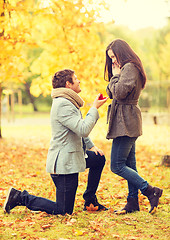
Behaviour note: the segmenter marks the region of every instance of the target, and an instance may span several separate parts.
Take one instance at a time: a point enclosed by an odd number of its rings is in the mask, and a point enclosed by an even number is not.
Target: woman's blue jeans
[[[141,177],[139,175],[137,171],[136,165],[135,148],[135,142],[137,138],[135,137],[121,136],[123,137],[118,137],[113,140],[111,154],[111,171],[127,180],[128,184],[128,189],[129,193],[128,194],[128,198],[130,197],[137,198],[138,196],[138,189],[140,189],[142,193],[145,191],[148,185],[147,181],[146,181]]]
[[[72,214],[74,207],[75,198],[78,185],[78,173],[73,174],[51,174],[51,176],[56,188],[56,202],[50,200],[45,198],[35,196],[30,194],[25,190],[21,193],[22,205],[27,207],[29,209],[35,211],[43,211],[49,214],[57,215],[58,213],[63,215],[67,213]],[[86,160],[86,166],[89,170],[87,186],[85,193],[83,195],[85,201],[89,201],[94,199],[96,197],[96,193],[99,183],[102,171],[105,164],[105,156],[100,156],[100,154],[96,155],[93,151],[86,151],[88,157]]]

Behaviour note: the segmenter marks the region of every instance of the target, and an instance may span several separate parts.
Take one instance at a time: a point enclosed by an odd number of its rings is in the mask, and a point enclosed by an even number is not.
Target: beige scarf
[[[78,94],[74,91],[72,89],[66,88],[54,88],[56,89],[52,89],[51,96],[52,98],[61,97],[65,98],[67,99],[75,105],[78,109],[83,106],[84,102],[80,96],[78,96]]]

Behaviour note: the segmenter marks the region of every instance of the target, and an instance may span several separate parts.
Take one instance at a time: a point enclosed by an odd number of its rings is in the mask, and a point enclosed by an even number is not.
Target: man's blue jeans
[[[75,196],[78,184],[78,173],[73,174],[63,175],[51,174],[51,176],[53,181],[56,187],[56,202],[50,200],[45,198],[35,196],[30,194],[25,190],[21,193],[22,205],[27,207],[29,209],[35,211],[41,211],[46,212],[46,213],[55,215],[59,214],[64,215],[65,213],[72,214],[74,205]]]
[[[35,211],[43,211],[49,214],[55,214],[53,215],[61,214],[63,215],[67,213],[72,214],[74,206],[75,197],[78,185],[78,172],[73,174],[61,174],[63,175],[55,174],[51,174],[51,176],[56,188],[56,202],[49,200],[45,198],[35,196],[30,194],[25,190],[21,193],[22,205],[27,207],[29,209]],[[93,151],[86,151],[88,157],[86,160],[86,167],[89,168],[88,181],[86,190],[83,196],[86,202],[94,199],[96,195],[95,195],[98,187],[102,171],[105,164],[105,156],[100,156],[100,154],[96,155]]]
[[[135,148],[135,142],[137,138],[135,137],[121,136],[123,137],[118,137],[113,140],[111,154],[111,171],[127,180],[129,193],[128,194],[128,198],[130,197],[137,198],[138,196],[138,189],[140,189],[142,193],[145,191],[148,185],[147,181],[146,181],[141,177],[139,175],[137,171],[136,165]]]

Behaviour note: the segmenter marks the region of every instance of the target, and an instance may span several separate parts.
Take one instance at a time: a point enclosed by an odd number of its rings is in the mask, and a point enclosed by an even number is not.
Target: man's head
[[[76,92],[77,93],[79,93],[81,91],[80,86],[80,81],[79,81],[74,73],[74,71],[69,69],[66,69],[59,71],[54,74],[52,81],[52,85],[54,89],[57,88],[66,87],[64,88],[69,88]]]
[[[60,71],[59,71],[55,73],[52,80],[52,84],[53,88],[67,87],[66,86],[66,82],[69,81],[71,83],[73,83],[72,76],[73,78],[74,73],[75,72],[69,69],[65,69]]]

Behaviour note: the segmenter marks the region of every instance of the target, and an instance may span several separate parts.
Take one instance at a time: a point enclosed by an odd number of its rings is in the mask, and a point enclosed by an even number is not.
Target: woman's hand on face
[[[98,94],[96,98],[93,103],[93,107],[97,108],[97,109],[103,105],[108,99],[108,97],[105,97],[101,100],[99,99],[101,95],[102,94]]]
[[[120,74],[120,68],[119,64],[114,62],[113,64],[112,62],[112,71],[113,75]]]

